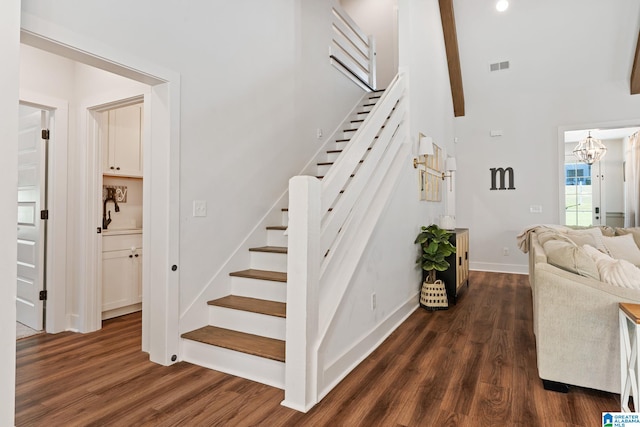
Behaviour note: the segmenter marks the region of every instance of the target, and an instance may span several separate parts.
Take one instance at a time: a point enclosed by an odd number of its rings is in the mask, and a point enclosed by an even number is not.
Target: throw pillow
[[[568,230],[567,235],[577,246],[583,246],[584,244],[588,244],[605,253],[607,253],[607,249],[603,242],[603,236],[601,230],[597,227],[593,227],[595,228],[590,228],[578,230]]]
[[[623,235],[631,234],[633,237],[637,246],[640,247],[640,227],[630,227],[626,228],[617,228],[615,229],[616,233],[616,235],[620,236]]]
[[[623,259],[614,259],[592,247],[585,245],[583,248],[587,254],[591,256],[596,263],[600,275],[603,282],[622,287],[636,289],[640,289],[640,270],[632,264]]]
[[[547,258],[547,260],[550,264],[562,269],[583,276],[590,277],[600,281],[600,276],[596,264],[583,248],[577,246],[573,243],[560,240],[549,240],[543,245]]]
[[[615,259],[622,259],[628,261],[636,266],[640,266],[640,250],[636,244],[632,235],[627,233],[626,235],[611,237],[603,236],[603,242],[607,249],[610,256]]]

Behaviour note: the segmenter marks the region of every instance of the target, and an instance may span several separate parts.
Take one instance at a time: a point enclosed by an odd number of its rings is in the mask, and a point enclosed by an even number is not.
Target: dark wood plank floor
[[[435,312],[417,311],[369,357],[308,414],[302,414],[281,406],[283,391],[185,363],[164,367],[151,363],[140,349],[141,320],[138,313],[107,321],[101,331],[86,335],[67,333],[34,336],[17,341],[16,426],[251,426],[523,426],[601,426],[601,411],[619,411],[618,395],[574,387],[567,395],[545,391],[537,377],[535,343],[532,331],[531,295],[526,276],[490,273],[471,272],[471,286],[453,309]]]

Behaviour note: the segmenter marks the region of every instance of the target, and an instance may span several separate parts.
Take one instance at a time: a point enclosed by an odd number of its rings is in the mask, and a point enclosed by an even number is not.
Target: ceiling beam
[[[638,38],[636,48],[634,62],[631,75],[631,79],[630,83],[631,89],[631,95],[640,94],[640,32]]]
[[[448,66],[454,113],[455,117],[465,116],[464,95],[460,62],[453,4],[453,0],[439,0],[439,4]]]

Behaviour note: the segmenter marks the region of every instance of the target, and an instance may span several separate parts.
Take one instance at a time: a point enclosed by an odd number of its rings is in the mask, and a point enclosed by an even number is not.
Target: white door
[[[36,108],[20,105],[18,161],[18,201],[17,205],[18,213],[17,268],[17,293],[16,304],[18,321],[34,329],[43,330],[43,315],[44,305],[39,293],[44,290],[44,269],[45,226],[41,216],[41,211],[44,207],[44,202],[46,183],[46,151],[42,137],[43,125],[46,119],[46,112]]]
[[[564,187],[565,191],[565,224],[569,226],[587,226],[600,225],[605,223],[603,201],[604,203],[602,181],[604,176],[601,163],[597,162],[592,165],[588,165],[579,161],[572,154],[566,156],[565,165]]]

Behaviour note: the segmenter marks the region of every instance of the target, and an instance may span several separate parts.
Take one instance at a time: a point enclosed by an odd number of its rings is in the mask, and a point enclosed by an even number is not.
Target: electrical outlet
[[[193,216],[196,217],[206,217],[207,213],[207,210],[206,201],[198,200],[194,200],[193,203]]]
[[[504,247],[503,250],[503,256],[509,256],[509,249],[508,247]]]
[[[371,309],[374,310],[377,308],[377,302],[376,293],[372,293],[371,296]]]

